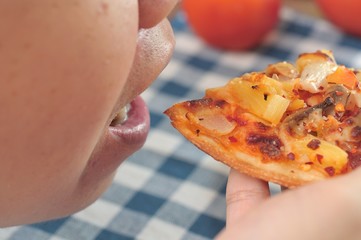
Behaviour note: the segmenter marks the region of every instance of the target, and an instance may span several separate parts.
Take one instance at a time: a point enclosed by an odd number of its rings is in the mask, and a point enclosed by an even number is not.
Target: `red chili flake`
[[[199,136],[200,130],[198,128],[196,131],[197,136]]]
[[[252,85],[251,88],[253,89],[257,89],[258,87],[258,85]]]
[[[307,147],[313,150],[317,150],[315,149],[319,148],[320,143],[321,144],[320,140],[316,139],[312,139],[307,145]]]
[[[342,96],[344,93],[341,91],[335,91],[336,95],[338,96]]]
[[[325,88],[322,86],[321,86],[317,89],[322,90]]]
[[[304,164],[309,165],[313,165],[315,163],[311,162],[307,162]]]
[[[324,156],[320,154],[316,154],[316,158],[319,163],[322,164],[323,157]]]
[[[334,167],[331,166],[329,167],[324,168],[324,169],[329,175],[330,176],[334,176],[335,172],[335,171]]]
[[[233,143],[239,141],[233,136],[231,136],[227,139],[229,139],[229,141]]]
[[[295,160],[295,154],[291,152],[287,154],[287,158],[290,160]]]
[[[268,94],[264,94],[264,99],[266,102],[268,98]]]

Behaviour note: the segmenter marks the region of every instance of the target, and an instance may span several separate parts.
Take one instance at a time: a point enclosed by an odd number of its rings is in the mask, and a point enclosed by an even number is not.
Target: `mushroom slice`
[[[350,99],[350,92],[347,88],[342,85],[338,84],[334,84],[327,89],[326,94],[325,93],[326,98],[331,98],[334,103],[334,104],[327,106],[323,109],[323,115],[326,116],[331,115],[337,119],[339,120],[344,114],[344,111],[336,108],[338,108],[345,109]]]

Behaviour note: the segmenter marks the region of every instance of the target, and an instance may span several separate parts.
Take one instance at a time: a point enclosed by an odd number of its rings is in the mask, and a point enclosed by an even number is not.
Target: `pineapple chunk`
[[[283,87],[282,82],[279,81],[272,78],[270,78],[266,76],[265,75],[262,79],[261,77],[261,82],[260,86],[267,86],[268,90],[273,92],[268,92],[274,94],[278,94],[282,95],[283,93]]]
[[[265,85],[254,85],[250,82],[238,81],[230,85],[230,90],[238,104],[244,108],[248,110],[255,115],[264,119],[275,125],[279,123],[290,102],[291,101],[279,95],[275,94],[274,95],[275,91],[271,89],[262,87]]]
[[[295,149],[294,152],[299,152],[308,156],[308,160],[320,165],[325,168],[329,167],[333,167],[335,169],[335,173],[339,174],[347,163],[347,153],[343,150],[337,146],[328,142],[318,138],[311,135],[307,135],[307,136],[292,143],[292,148]],[[318,146],[313,148],[308,145],[312,140],[320,141],[319,142]]]
[[[278,124],[290,104],[292,96],[292,91],[289,90],[293,88],[295,81],[281,82],[266,76],[265,74],[254,73],[245,75],[241,78],[235,78],[232,80],[225,86],[217,88],[208,89],[205,96],[217,99],[225,99],[232,104],[238,105],[247,110],[251,113],[269,122],[273,125]],[[294,104],[297,108],[300,104]],[[304,106],[303,102],[302,106]]]
[[[275,125],[278,124],[288,107],[291,101],[278,95],[270,95],[267,99],[268,104],[266,109],[263,113],[261,117]]]

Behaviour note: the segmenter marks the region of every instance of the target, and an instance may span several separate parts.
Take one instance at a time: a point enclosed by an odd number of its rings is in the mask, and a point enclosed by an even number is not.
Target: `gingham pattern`
[[[262,46],[252,51],[238,53],[234,52],[223,52],[209,47],[194,36],[187,26],[184,17],[180,12],[173,21],[177,40],[177,44],[174,56],[170,64],[151,88],[142,95],[148,101],[151,114],[152,130],[143,149],[134,155],[121,166],[112,186],[98,201],[83,211],[64,219],[26,226],[8,228],[0,230],[0,239],[13,240],[119,240],[123,239],[166,240],[181,239],[198,240],[211,239],[225,226],[225,190],[228,168],[214,161],[190,144],[170,126],[168,119],[163,115],[163,111],[171,105],[182,100],[202,97],[205,88],[222,85],[229,79],[246,72],[261,70],[270,63],[286,60],[294,61],[299,53],[313,51],[319,49],[332,49],[339,63],[352,67],[361,68],[361,40],[343,34],[337,29],[324,21],[314,19],[288,9],[283,9],[279,26],[266,40]],[[272,185],[273,192],[278,192],[276,185]]]

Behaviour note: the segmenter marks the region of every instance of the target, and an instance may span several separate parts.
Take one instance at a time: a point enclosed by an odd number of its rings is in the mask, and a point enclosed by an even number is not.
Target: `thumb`
[[[248,176],[237,171],[231,168],[228,180],[226,194],[226,200],[227,206],[226,215],[226,221],[227,227],[231,226],[237,223],[242,216],[250,210],[259,204],[270,196],[269,187],[267,182]]]

